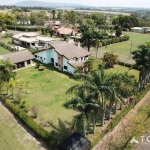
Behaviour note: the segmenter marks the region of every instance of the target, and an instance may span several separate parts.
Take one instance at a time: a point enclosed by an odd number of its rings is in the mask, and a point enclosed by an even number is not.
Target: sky
[[[114,7],[139,7],[150,8],[150,0],[37,0],[40,1],[49,2],[53,2],[58,3],[56,2],[63,3],[75,3],[87,5],[92,6],[107,7],[107,6]],[[23,0],[0,0],[0,5],[5,5],[14,4],[21,1],[25,1]]]

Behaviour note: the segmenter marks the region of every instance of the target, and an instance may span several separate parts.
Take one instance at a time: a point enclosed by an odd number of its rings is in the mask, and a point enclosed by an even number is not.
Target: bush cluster
[[[41,138],[48,143],[55,149],[59,148],[58,147],[58,143],[56,139],[50,135],[50,133],[37,123],[36,123],[32,117],[28,116],[26,112],[25,112],[21,109],[20,109],[18,105],[13,103],[9,100],[5,100],[5,105],[18,117],[32,130],[33,130],[36,135],[36,136]]]
[[[127,35],[120,37],[116,37],[106,40],[102,40],[102,46],[108,45],[120,42],[129,40],[129,36],[125,36]]]
[[[7,49],[11,51],[13,50],[12,46],[11,46],[8,44],[0,41],[0,46]]]

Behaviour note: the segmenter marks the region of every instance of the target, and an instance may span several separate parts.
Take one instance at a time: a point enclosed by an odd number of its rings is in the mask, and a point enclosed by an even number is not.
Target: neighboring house
[[[12,38],[13,43],[14,43],[20,46],[28,48],[38,49],[38,50],[40,49],[49,48],[51,43],[55,41],[54,39],[40,36],[37,35],[37,33],[19,33],[21,34],[14,35]]]
[[[53,46],[49,49],[45,50],[41,50],[34,53],[36,60],[37,60],[46,64],[52,63],[50,64],[52,64],[61,71],[68,72],[72,74],[73,74],[76,67],[79,66],[83,66],[85,61],[89,58],[88,57],[91,53],[88,52],[79,45],[79,43],[76,43],[72,40],[67,41],[69,42],[58,41],[50,45]]]
[[[61,144],[59,144],[59,150],[90,150],[91,148],[91,142],[85,137],[76,132],[74,133],[69,137]]]
[[[142,31],[140,32],[145,33],[150,33],[150,27],[142,27]]]
[[[131,31],[134,32],[141,33],[142,32],[142,28],[140,27],[135,27],[131,28]]]
[[[18,52],[2,55],[0,55],[0,59],[5,60],[9,60],[11,63],[16,64],[16,69],[22,68],[24,67],[31,66],[32,64],[32,60],[36,58],[35,57],[30,51],[26,50],[24,51]]]
[[[68,36],[76,35],[78,32],[77,30],[70,28],[62,27],[58,26],[54,26],[53,29],[54,34],[55,34],[61,37]]]

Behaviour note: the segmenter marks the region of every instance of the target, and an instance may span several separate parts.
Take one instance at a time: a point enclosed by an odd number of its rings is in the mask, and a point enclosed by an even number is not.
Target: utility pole
[[[131,59],[132,47],[132,41],[131,43],[130,50],[130,54],[129,59]]]

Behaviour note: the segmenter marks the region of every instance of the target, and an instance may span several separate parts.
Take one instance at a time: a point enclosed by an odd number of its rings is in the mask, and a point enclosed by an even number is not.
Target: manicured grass
[[[110,52],[116,53],[117,54],[121,57],[125,58],[129,58],[130,54],[130,48],[132,52],[133,51],[134,51],[138,49],[137,47],[141,44],[146,44],[144,43],[150,40],[150,36],[149,34],[145,34],[130,32],[124,32],[125,35],[126,33],[129,37],[130,35],[130,37],[129,41],[126,41],[114,44],[108,45],[107,48],[103,47],[102,46],[99,50],[99,52],[103,52],[104,53],[109,51]],[[132,43],[132,50],[131,47],[131,41]],[[95,49],[94,47],[93,49]]]
[[[67,100],[71,99],[72,95],[67,95],[65,94],[67,89],[74,85],[78,83],[78,82],[72,79],[71,80],[71,75],[66,75],[57,71],[51,66],[46,66],[46,69],[43,71],[39,71],[34,67],[32,67],[24,69],[17,71],[17,76],[16,78],[21,82],[19,83],[29,81],[31,82],[32,89],[29,89],[29,94],[25,94],[24,99],[28,100],[30,103],[30,105],[36,104],[39,112],[37,121],[43,124],[47,122],[48,121],[52,121],[54,125],[55,123],[57,126],[58,120],[58,118],[62,119],[62,121],[71,121],[73,116],[78,112],[71,110],[67,110],[67,109],[63,107],[63,105]],[[50,126],[49,129],[51,129]]]
[[[34,150],[32,149],[37,150],[39,149],[37,143],[31,139],[31,136],[22,129],[13,118],[5,109],[0,106],[0,149],[3,150]]]
[[[129,68],[125,66],[117,65],[115,65],[114,68],[106,69],[106,73],[113,73],[118,72],[122,73],[123,72],[127,72],[128,70],[129,75],[134,75],[137,81],[139,77],[139,71],[134,69],[129,70]],[[93,68],[99,68],[98,65],[102,63],[102,60],[98,58],[97,60],[96,58],[91,56],[90,58],[93,62]]]
[[[106,70],[107,73],[115,73],[115,72],[119,72],[122,73],[122,72],[127,72],[128,71],[129,75],[134,75],[136,79],[138,81],[138,78],[139,78],[139,71],[138,70],[132,69],[130,71],[128,67],[120,66],[120,65],[116,65],[116,66],[114,66],[114,68],[111,68]],[[129,70],[129,71],[128,70]]]
[[[51,66],[46,65],[46,69],[43,71],[39,71],[34,67],[32,67],[24,69],[17,71],[17,75],[16,79],[17,79],[22,83],[28,81],[30,81],[30,85],[32,86],[32,89],[29,89],[29,94],[25,94],[25,87],[23,87],[23,90],[24,100],[28,100],[30,104],[30,108],[33,104],[37,105],[39,113],[38,114],[38,118],[35,120],[39,123],[43,125],[48,123],[46,122],[48,121],[52,121],[52,123],[56,126],[58,126],[58,119],[60,119],[65,123],[66,121],[69,122],[73,119],[73,116],[77,114],[77,112],[73,110],[64,108],[63,105],[66,101],[72,98],[72,95],[66,95],[65,93],[67,89],[74,85],[78,83],[78,82],[73,79],[72,80],[72,75],[67,75],[63,73],[58,71]],[[119,72],[117,71],[123,72],[128,70],[128,68],[122,66],[118,66],[112,69],[108,69],[105,71],[109,73],[114,72]],[[138,71],[134,70],[129,70],[129,74],[135,75],[137,79],[138,77]],[[52,131],[54,127],[48,126],[44,126],[48,131]],[[61,133],[58,133],[60,137],[66,134],[65,131],[66,130],[62,131],[61,130],[60,128]],[[100,134],[92,135],[94,134],[87,136],[93,138],[98,136]],[[99,130],[97,133],[100,133],[100,128],[96,128]],[[96,59],[94,63],[98,63]]]
[[[10,37],[8,38],[1,38],[1,40],[0,38],[1,42],[9,43],[7,42],[12,42],[12,38]]]
[[[11,53],[12,52],[0,46],[0,55]]]

